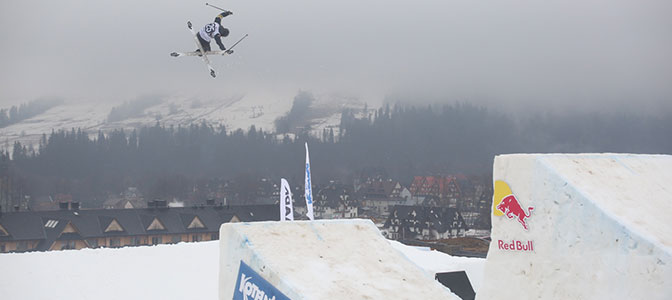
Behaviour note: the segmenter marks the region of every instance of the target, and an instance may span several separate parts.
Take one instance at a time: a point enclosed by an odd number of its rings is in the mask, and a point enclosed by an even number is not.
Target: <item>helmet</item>
[[[226,28],[220,26],[219,30],[219,34],[224,37],[227,37],[229,34],[229,30]]]

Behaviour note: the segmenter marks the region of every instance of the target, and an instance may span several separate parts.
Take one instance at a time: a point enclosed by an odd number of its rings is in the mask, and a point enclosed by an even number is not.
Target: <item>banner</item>
[[[262,277],[241,260],[239,268],[238,278],[234,289],[233,300],[290,300],[289,298]]]
[[[287,221],[285,220],[294,221],[293,212],[292,196],[290,187],[287,181],[283,178],[281,178],[280,204],[280,221]]]
[[[305,180],[305,194],[307,209],[307,215],[310,220],[314,220],[313,209],[313,202],[311,182],[310,163],[309,158],[309,154],[307,142],[305,144],[306,151]]]

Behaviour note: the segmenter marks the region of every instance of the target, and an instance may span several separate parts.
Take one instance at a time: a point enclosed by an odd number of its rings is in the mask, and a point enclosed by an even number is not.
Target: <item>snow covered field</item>
[[[2,299],[108,299],[112,300],[129,299],[217,299],[218,295],[219,241],[187,243],[114,249],[92,249],[0,255],[0,294]],[[466,270],[476,290],[480,284],[484,259],[452,257],[440,252],[422,250],[391,241],[392,246],[403,253],[412,261],[429,272]]]

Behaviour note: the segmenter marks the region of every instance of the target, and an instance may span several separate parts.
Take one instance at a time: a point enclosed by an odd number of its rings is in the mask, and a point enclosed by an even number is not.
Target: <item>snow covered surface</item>
[[[241,93],[233,92],[210,99],[181,96],[148,95],[143,97],[160,99],[156,104],[138,112],[138,116],[110,123],[107,119],[112,109],[135,99],[115,102],[91,101],[67,101],[39,115],[0,129],[0,149],[10,149],[14,142],[18,141],[25,145],[37,145],[42,134],[50,135],[51,131],[78,129],[84,130],[94,138],[99,130],[108,133],[116,129],[124,129],[128,133],[134,128],[145,126],[153,126],[159,121],[161,125],[174,126],[206,123],[215,126],[224,125],[229,132],[238,129],[247,130],[253,125],[258,129],[275,132],[274,120],[290,112],[294,97],[298,91],[274,92],[257,91],[249,93]],[[310,113],[305,116],[312,129],[312,133],[319,136],[323,129],[333,127],[337,134],[342,108],[361,108],[366,105],[358,97],[334,93],[313,93],[314,101],[310,106]],[[0,107],[6,109],[10,107]]]
[[[219,299],[228,299],[243,290],[242,282],[253,273],[245,273],[241,262],[247,265],[273,287],[262,289],[267,294],[274,288],[291,299],[459,299],[434,279],[434,273],[424,271],[400,252],[391,247],[370,220],[353,219],[355,220],[327,220],[283,222],[231,223],[223,224],[220,230],[220,276]]]
[[[91,249],[13,254],[0,254],[0,299],[111,299],[217,299],[219,279],[219,241],[206,242],[108,249]],[[424,251],[395,242],[391,242],[392,246],[403,253],[412,261],[429,272],[466,270],[476,290],[480,278],[485,260],[454,257],[435,251]],[[332,280],[328,272],[320,276],[321,280]]]
[[[113,249],[89,249],[0,255],[0,294],[3,299],[172,299],[215,299],[217,283],[218,242],[182,243],[174,245],[163,245]]]
[[[496,156],[494,168],[495,192],[492,220],[492,241],[487,260],[456,257],[418,247],[411,247],[383,239],[372,223],[364,221],[275,222],[229,224],[221,233],[222,241],[112,249],[93,249],[0,255],[0,294],[2,299],[159,299],[228,299],[233,290],[240,260],[245,260],[255,270],[268,276],[268,280],[292,298],[303,297],[315,299],[328,295],[341,300],[365,295],[374,298],[435,298],[450,299],[452,295],[432,280],[433,273],[465,270],[479,299],[669,299],[672,292],[672,229],[669,217],[672,213],[672,156],[660,155],[594,154],[519,155]],[[519,209],[509,203],[510,219],[495,207],[514,197]],[[329,288],[340,285],[352,287],[347,294]],[[237,240],[220,246],[226,240]],[[343,227],[332,231],[328,227]]]
[[[433,274],[446,272],[465,271],[475,292],[478,292],[482,282],[485,259],[464,257],[451,256],[439,251],[427,249],[423,250],[419,247],[408,246],[396,241],[389,241],[394,248],[402,253],[411,261],[430,274]]]
[[[477,295],[479,299],[636,299],[670,299],[672,295],[672,197],[672,156],[658,155],[630,155],[626,154],[526,155],[501,155],[495,158],[494,171],[495,188],[492,221],[492,241],[488,254],[482,286]],[[511,219],[498,209],[499,205],[506,211],[507,206]]]

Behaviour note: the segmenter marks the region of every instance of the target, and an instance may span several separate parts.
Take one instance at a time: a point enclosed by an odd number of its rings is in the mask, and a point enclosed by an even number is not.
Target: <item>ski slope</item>
[[[218,299],[219,261],[219,241],[206,242],[121,248],[117,249],[91,249],[13,254],[0,254],[0,294],[2,299],[23,299],[27,300],[50,299],[99,299],[103,300],[136,299]],[[391,245],[411,260],[429,272],[466,270],[476,290],[483,268],[484,259],[453,257],[440,252],[423,250],[391,241]],[[327,273],[320,277],[325,281],[330,279]],[[350,249],[341,249],[345,255]]]

